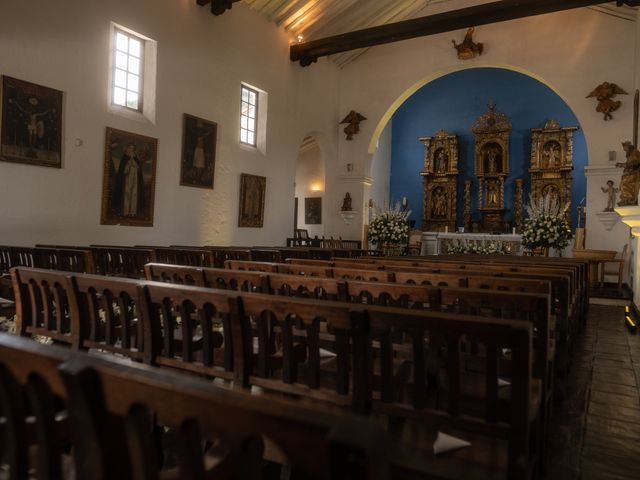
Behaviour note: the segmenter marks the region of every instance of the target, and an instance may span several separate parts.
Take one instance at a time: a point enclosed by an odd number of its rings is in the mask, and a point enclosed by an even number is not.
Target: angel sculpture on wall
[[[365,120],[367,118],[353,110],[351,110],[347,116],[339,124],[347,124],[343,131],[346,135],[346,140],[351,141],[354,135],[360,132],[359,124],[360,122]]]
[[[604,114],[604,120],[607,121],[613,119],[612,112],[616,111],[621,105],[621,101],[611,99],[617,95],[625,95],[628,93],[614,83],[604,82],[595,88],[586,98],[595,98],[598,100],[598,104],[596,108],[596,111]]]
[[[473,41],[473,35],[475,31],[475,27],[470,27],[468,30],[462,43],[457,44],[455,40],[452,40],[454,47],[457,51],[457,55],[460,60],[468,60],[483,54],[483,43],[477,43]]]

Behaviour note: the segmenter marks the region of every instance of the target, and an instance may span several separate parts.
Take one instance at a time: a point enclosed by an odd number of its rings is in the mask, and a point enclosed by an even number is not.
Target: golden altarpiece
[[[509,174],[509,140],[512,127],[511,123],[506,115],[496,110],[496,104],[492,102],[488,106],[488,111],[477,119],[472,128],[475,138],[475,172],[478,179],[479,188],[478,193],[478,210],[481,215],[481,230],[488,232],[504,230],[505,201],[504,196],[505,181]]]
[[[455,231],[456,223],[457,188],[458,166],[458,137],[440,129],[434,137],[423,137],[419,139],[425,146],[424,169],[420,173],[424,180],[423,209],[423,230],[441,232],[446,230]]]
[[[556,199],[562,206],[567,203],[571,204],[572,194],[573,146],[573,135],[578,126],[561,127],[557,121],[549,120],[542,129],[532,129],[531,162],[529,171],[531,175],[531,197],[535,201],[542,197],[549,196]]]

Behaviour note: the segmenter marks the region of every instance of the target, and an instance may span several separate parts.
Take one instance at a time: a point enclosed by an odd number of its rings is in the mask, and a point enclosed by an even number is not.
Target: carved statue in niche
[[[341,211],[352,211],[352,199],[349,192],[348,191],[345,195],[341,209]]]
[[[553,140],[546,143],[543,148],[543,164],[545,168],[556,168],[559,164],[561,152],[560,144],[557,141]]]
[[[439,218],[446,217],[447,209],[447,195],[441,187],[434,190],[432,194],[432,218]]]
[[[488,143],[483,146],[483,154],[485,165],[484,169],[486,173],[491,174],[502,173],[502,150],[501,146],[495,143]]]
[[[443,231],[447,229],[454,231],[456,226],[456,217],[458,146],[457,137],[443,130],[439,130],[434,137],[423,137],[419,139],[425,146],[424,169],[419,173],[424,179],[423,210],[423,230],[428,231]]]
[[[445,173],[447,170],[448,157],[446,153],[444,148],[441,148],[436,151],[435,156],[435,173]]]
[[[479,184],[479,195],[478,199],[479,211],[482,215],[481,228],[485,231],[501,231],[505,227],[503,218],[505,213],[504,192],[504,184],[509,172],[509,139],[512,126],[507,116],[497,110],[494,102],[489,102],[487,112],[479,117],[472,127],[475,138],[475,171]]]
[[[552,195],[562,205],[572,202],[573,139],[573,133],[578,127],[561,127],[557,121],[551,119],[545,123],[544,128],[532,129],[532,144],[530,169],[531,179],[531,198],[535,203],[541,196]]]
[[[622,145],[625,152],[627,160],[623,164],[622,162],[616,163],[616,167],[622,167],[624,168],[620,184],[620,199],[617,206],[627,206],[638,205],[638,195],[640,188],[640,153],[631,142],[625,141]]]

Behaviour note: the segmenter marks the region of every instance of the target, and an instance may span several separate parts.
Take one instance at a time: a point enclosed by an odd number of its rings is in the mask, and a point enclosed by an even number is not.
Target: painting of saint
[[[247,174],[241,174],[240,187],[239,217],[238,226],[245,227],[262,228],[264,221],[264,212],[266,189],[266,177]]]
[[[305,200],[305,224],[310,225],[316,225],[322,223],[322,197],[306,197]]]
[[[184,114],[180,184],[186,186],[213,189],[214,181],[216,148],[217,124],[188,114]]]
[[[6,76],[2,76],[2,92],[0,130],[0,159],[5,161],[60,168],[62,167],[62,112],[63,92]]]
[[[109,128],[106,134],[101,223],[109,225],[153,226],[153,211],[155,188],[155,177],[157,150],[157,139]]]

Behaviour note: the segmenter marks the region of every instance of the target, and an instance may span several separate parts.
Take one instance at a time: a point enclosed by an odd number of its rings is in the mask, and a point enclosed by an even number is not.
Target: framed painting
[[[213,189],[214,182],[217,128],[216,123],[190,115],[184,113],[181,165],[180,176],[180,185],[200,188]]]
[[[5,161],[58,168],[62,168],[62,136],[63,92],[6,76],[2,76],[1,82],[0,125],[0,159]]]
[[[322,224],[322,197],[306,197],[305,200],[305,224],[312,225]]]
[[[110,225],[145,226],[153,226],[156,163],[157,159],[157,139],[107,127],[106,133],[101,216],[101,224]]]
[[[240,195],[239,216],[238,227],[245,227],[262,228],[264,220],[264,211],[266,187],[266,177],[258,176],[247,174],[241,174],[240,187]]]

